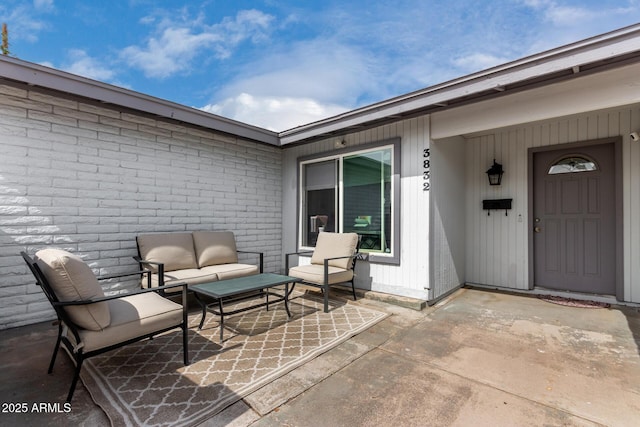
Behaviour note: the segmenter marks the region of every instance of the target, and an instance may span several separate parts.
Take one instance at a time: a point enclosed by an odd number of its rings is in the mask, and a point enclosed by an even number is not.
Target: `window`
[[[572,156],[565,157],[553,164],[550,168],[548,172],[549,175],[570,173],[594,171],[598,169],[595,161],[589,159],[581,156],[572,155]]]
[[[355,232],[361,236],[360,252],[368,252],[371,256],[378,255],[385,259],[380,262],[395,262],[399,259],[398,236],[398,213],[399,205],[396,201],[399,194],[399,178],[393,174],[399,174],[399,140],[395,143],[377,144],[364,149],[300,161],[300,207],[299,211],[300,243],[302,247],[314,247],[318,234],[323,231],[344,232]]]

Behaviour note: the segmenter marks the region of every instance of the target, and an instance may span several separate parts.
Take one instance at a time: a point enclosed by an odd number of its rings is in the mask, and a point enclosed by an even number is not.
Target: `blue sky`
[[[479,71],[489,67],[640,22],[640,0],[328,0],[318,1],[146,0],[112,1],[41,0],[25,1],[3,0],[0,4],[0,21],[8,24],[11,55],[15,57],[88,77],[269,129],[281,131]]]

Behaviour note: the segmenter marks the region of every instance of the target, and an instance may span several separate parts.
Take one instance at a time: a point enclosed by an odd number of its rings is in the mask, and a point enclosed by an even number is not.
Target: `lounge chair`
[[[303,284],[318,287],[322,290],[324,298],[324,312],[328,313],[328,297],[330,285],[350,282],[354,300],[356,300],[356,295],[354,283],[354,270],[358,254],[359,236],[355,233],[340,233],[320,232],[313,252],[296,252],[286,254],[285,265],[285,270],[289,276],[300,278]],[[290,257],[294,255],[312,255],[310,265],[301,265],[290,267]]]
[[[55,249],[47,249],[36,252],[34,259],[24,252],[21,254],[58,316],[58,336],[47,373],[52,372],[58,350],[62,342],[76,366],[74,375],[66,401],[70,402],[76,387],[83,361],[88,358],[176,328],[182,328],[184,365],[189,365],[187,341],[187,307],[186,302],[187,286],[174,284],[165,287],[182,287],[182,305],[164,298],[156,293],[164,288],[159,287],[106,296],[93,272],[81,258],[66,251]],[[136,272],[128,274],[103,277],[99,279],[111,279],[126,276],[143,274],[147,272]]]

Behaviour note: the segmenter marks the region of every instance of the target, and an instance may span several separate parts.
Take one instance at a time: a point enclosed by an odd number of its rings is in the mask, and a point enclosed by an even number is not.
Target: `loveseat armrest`
[[[157,270],[158,278],[158,287],[164,287],[164,263],[146,260],[143,259],[139,256],[132,257],[140,264],[140,268],[144,270],[144,265],[151,265],[156,266]],[[151,288],[151,273],[148,276],[148,287]]]
[[[263,271],[263,265],[264,253],[262,252],[252,251],[238,250],[236,251],[237,253],[254,254],[259,255],[259,271],[262,275]]]

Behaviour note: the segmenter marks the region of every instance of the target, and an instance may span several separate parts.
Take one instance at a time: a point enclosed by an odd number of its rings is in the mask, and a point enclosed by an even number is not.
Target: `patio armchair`
[[[304,284],[322,289],[324,300],[324,312],[328,313],[328,297],[330,285],[350,282],[354,300],[356,300],[356,295],[354,281],[355,277],[354,270],[357,259],[359,244],[359,236],[355,233],[340,233],[320,232],[316,244],[314,251],[287,253],[285,260],[285,270],[289,276],[300,278]],[[310,264],[290,267],[290,257],[296,255],[311,255]]]
[[[21,252],[22,256],[56,313],[58,320],[58,335],[48,370],[51,375],[61,343],[65,348],[75,364],[75,371],[66,401],[70,402],[73,396],[84,360],[91,357],[159,334],[177,328],[182,328],[184,365],[189,365],[187,341],[187,284],[173,284],[165,287],[182,287],[182,305],[158,295],[159,287],[105,296],[98,280],[145,274],[147,271],[108,276],[97,278],[89,267],[80,257],[59,249],[46,249],[37,252],[33,259],[26,252]]]

